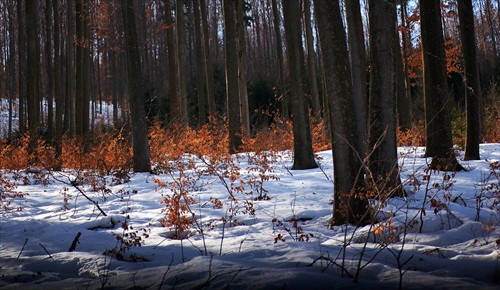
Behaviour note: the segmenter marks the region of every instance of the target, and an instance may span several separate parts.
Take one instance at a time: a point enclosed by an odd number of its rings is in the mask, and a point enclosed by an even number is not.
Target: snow
[[[173,230],[161,225],[165,205],[160,203],[164,196],[173,193],[167,188],[159,188],[154,178],[169,183],[179,174],[130,174],[130,181],[121,184],[113,181],[113,176],[106,176],[106,186],[112,191],[107,196],[95,191],[87,184],[78,185],[83,192],[98,203],[107,216],[103,216],[70,182],[78,173],[68,169],[49,176],[49,185],[37,184],[33,175],[27,185],[19,180],[17,190],[29,194],[23,199],[16,199],[14,203],[22,207],[22,211],[3,211],[0,226],[0,288],[5,289],[105,289],[258,289],[398,289],[401,269],[403,289],[500,289],[500,218],[498,193],[494,196],[482,188],[497,179],[485,180],[490,173],[489,162],[500,161],[500,144],[482,144],[480,161],[460,161],[468,171],[458,173],[445,181],[444,172],[426,172],[428,159],[422,157],[424,147],[399,147],[402,180],[409,195],[390,199],[378,214],[381,223],[356,229],[352,226],[327,227],[332,215],[333,168],[331,151],[319,152],[321,168],[299,171],[291,170],[292,160],[290,152],[283,152],[273,165],[273,172],[266,172],[280,179],[264,181],[263,186],[268,192],[269,200],[254,201],[255,216],[240,214],[235,217],[244,224],[235,226],[220,221],[229,211],[228,191],[216,175],[203,174],[190,194],[198,203],[191,206],[204,225],[213,220],[213,228],[204,227],[204,239],[194,225],[185,235],[185,239],[173,239]],[[115,256],[102,254],[118,245],[116,237],[124,232],[120,225],[125,221],[141,234],[144,229],[149,236],[140,247],[136,246],[124,253],[124,259],[136,258],[136,262],[118,260]],[[247,180],[258,173],[248,172],[250,155],[242,154],[235,162],[243,179]],[[309,241],[298,241],[290,218],[295,218]],[[429,202],[431,198],[442,203],[443,208],[435,213]],[[223,208],[215,208],[207,201],[218,197],[223,203]],[[244,200],[252,201],[251,196],[236,192],[241,207]],[[78,231],[81,235],[73,253],[68,251]],[[2,172],[4,178],[14,180],[15,172]],[[418,222],[406,231],[402,229],[412,221]],[[420,182],[420,186],[410,182],[412,175]],[[274,241],[279,233],[286,241]],[[357,282],[352,278],[361,266]],[[64,204],[64,192],[69,200]],[[291,235],[285,230],[284,225],[291,230]],[[378,226],[382,231],[375,234]]]

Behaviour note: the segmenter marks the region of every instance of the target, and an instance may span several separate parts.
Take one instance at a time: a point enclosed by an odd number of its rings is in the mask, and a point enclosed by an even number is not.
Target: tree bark
[[[170,0],[164,0],[165,8],[165,24],[167,27],[167,38],[168,68],[169,66],[168,79],[169,88],[168,95],[168,99],[170,106],[171,120],[174,122],[179,122],[179,118],[180,98],[178,87],[178,74],[177,49],[175,40],[174,29],[174,22],[172,17],[172,13],[171,9]],[[166,119],[166,114],[165,110],[166,106],[166,102],[161,102],[160,107],[160,114],[162,118]]]
[[[466,95],[466,111],[467,127],[465,155],[464,160],[480,160],[479,150],[480,136],[480,120],[479,107],[481,95],[481,91],[476,55],[476,51],[475,34],[473,9],[471,0],[458,1],[458,10],[459,14],[462,49],[464,60],[464,67]]]
[[[213,76],[213,72],[211,59],[211,55],[209,41],[208,18],[207,9],[206,5],[205,0],[200,0],[201,12],[202,24],[204,44],[204,59],[206,78],[206,89],[208,104],[208,112],[209,116],[217,116],[217,111],[214,93]]]
[[[456,159],[453,147],[451,121],[449,113],[449,107],[452,101],[451,96],[447,88],[445,49],[441,21],[440,0],[420,0],[421,28],[424,88],[424,100],[426,127],[426,157],[433,157],[430,167],[433,169],[438,169],[446,171],[458,171],[463,169]]]
[[[321,120],[321,108],[320,104],[316,73],[316,57],[314,49],[313,37],[312,33],[311,16],[310,5],[312,0],[304,0],[304,19],[306,39],[306,47],[307,61],[308,73],[310,89],[310,95],[312,106],[312,113],[316,120]]]
[[[182,124],[188,124],[188,100],[186,82],[186,57],[185,52],[186,48],[185,43],[185,25],[183,7],[183,1],[176,1],[176,28],[178,60],[179,93],[179,108],[171,108],[178,111],[179,121]]]
[[[25,10],[27,38],[27,65],[28,63],[27,71],[26,86],[27,90],[28,120],[28,130],[32,139],[35,140],[37,137],[40,124],[40,104],[37,91],[38,73],[37,37],[38,29],[37,21],[38,17],[37,8],[37,1],[26,1]],[[36,142],[34,142],[31,146],[35,146]],[[34,147],[30,148],[34,150]]]
[[[370,217],[367,211],[368,205],[367,199],[361,198],[363,195],[362,190],[363,172],[357,140],[358,131],[355,120],[357,113],[353,93],[353,84],[351,78],[345,31],[342,20],[338,0],[331,1],[315,0],[315,12],[320,38],[321,52],[323,69],[327,72],[324,76],[325,80],[326,96],[330,115],[329,119],[332,130],[332,144],[334,172],[334,195],[333,224],[338,225],[348,223],[360,225],[367,221]]]
[[[367,174],[369,183],[376,191],[375,198],[384,199],[395,195],[400,196],[404,194],[399,175],[396,140],[396,83],[397,55],[396,50],[398,41],[396,21],[396,7],[394,2],[383,0],[369,0],[370,40],[370,66],[371,70],[370,77],[369,109],[368,164],[369,170]]]
[[[236,8],[237,18],[238,49],[238,87],[239,93],[240,111],[241,123],[243,127],[244,133],[248,138],[250,135],[250,123],[249,114],[248,95],[247,86],[246,69],[247,65],[246,48],[246,39],[245,35],[246,25],[244,18],[245,11],[243,10],[244,0],[237,0]]]
[[[351,65],[351,71],[354,105],[356,109],[356,116],[355,121],[358,134],[357,143],[358,152],[363,159],[366,154],[367,128],[367,115],[368,109],[367,82],[366,49],[365,51],[363,24],[361,15],[360,4],[358,0],[350,1],[345,1],[346,18],[347,26],[348,26],[349,54]]]
[[[200,127],[207,122],[207,103],[205,91],[206,80],[205,73],[205,67],[203,54],[204,44],[203,40],[201,23],[200,2],[199,0],[193,0],[194,21],[195,43],[196,72],[196,82],[197,84],[196,89],[198,100],[198,127]]]
[[[25,103],[27,96],[26,84],[27,70],[27,54],[25,16],[25,9],[23,3],[26,1],[20,0],[17,1],[18,25],[18,52],[19,56],[18,65],[18,75],[19,113],[19,133],[20,135],[24,134],[26,129],[25,112]]]
[[[236,23],[237,19],[235,6],[237,1],[229,0],[223,0],[224,28],[225,60],[226,82],[227,111],[229,135],[229,152],[232,154],[238,152],[239,147],[242,145],[241,136],[241,123],[239,97],[238,82],[238,59],[237,50],[238,43]]]
[[[290,76],[290,91],[292,102],[293,117],[294,151],[294,161],[292,169],[306,169],[315,168],[318,166],[314,159],[314,153],[312,147],[312,140],[306,100],[304,96],[304,91],[302,78],[304,65],[303,60],[303,52],[301,35],[300,14],[300,4],[299,0],[288,0],[283,2],[284,23],[288,64]]]
[[[127,61],[127,77],[128,97],[131,120],[133,155],[133,168],[135,172],[150,172],[150,159],[147,128],[145,117],[144,101],[145,93],[143,82],[143,78],[141,70],[139,45],[137,36],[134,11],[134,5],[133,0],[121,0],[122,8],[122,14],[125,31],[124,35],[125,39],[125,46]]]
[[[283,54],[283,48],[281,35],[280,22],[280,15],[277,4],[277,0],[272,0],[273,20],[276,37],[277,48],[277,57],[279,65],[278,88],[276,89],[276,93],[278,97],[281,101],[282,117],[287,120],[289,116],[289,102],[288,93],[286,93],[284,77],[285,72],[285,68]]]

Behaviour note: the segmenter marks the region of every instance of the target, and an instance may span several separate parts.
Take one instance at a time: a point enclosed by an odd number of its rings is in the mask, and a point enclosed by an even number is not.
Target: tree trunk
[[[66,59],[67,72],[66,89],[66,97],[64,111],[64,126],[63,131],[67,132],[71,135],[75,133],[74,121],[75,117],[75,110],[74,106],[75,98],[76,85],[75,74],[75,33],[75,0],[67,0],[67,28]]]
[[[306,169],[315,168],[318,166],[314,159],[314,153],[312,147],[312,140],[306,100],[304,96],[304,91],[302,78],[303,74],[303,52],[301,34],[300,14],[300,4],[299,0],[288,0],[283,2],[284,23],[288,63],[290,78],[290,90],[292,102],[293,117],[294,151],[294,161],[292,169]]]
[[[424,100],[426,127],[426,157],[433,157],[430,167],[433,169],[438,169],[448,171],[458,171],[463,169],[456,159],[453,147],[451,121],[449,113],[449,107],[452,101],[451,96],[447,88],[445,49],[441,21],[440,0],[420,0],[421,28],[424,88]]]
[[[236,6],[237,20],[238,48],[238,87],[239,93],[240,111],[241,123],[243,127],[244,133],[248,138],[250,135],[250,123],[249,114],[248,95],[247,86],[246,69],[247,65],[246,48],[246,39],[245,35],[246,25],[244,18],[245,11],[243,10],[244,0],[237,0]]]
[[[194,21],[195,43],[196,72],[196,80],[197,84],[196,89],[198,100],[198,126],[200,127],[207,122],[207,117],[206,104],[207,104],[205,92],[206,77],[205,76],[205,67],[203,54],[204,44],[203,40],[201,23],[200,2],[199,0],[193,0],[194,10]]]
[[[9,45],[8,80],[8,94],[9,98],[8,113],[8,130],[7,135],[8,139],[12,139],[13,127],[13,104],[15,99],[16,83],[16,47],[15,36],[14,13],[14,2],[9,0],[8,7],[8,14],[9,36]]]
[[[284,78],[285,70],[283,54],[283,48],[281,35],[280,22],[280,16],[276,0],[272,0],[273,18],[274,26],[276,37],[277,49],[277,55],[279,66],[278,87],[276,93],[279,99],[281,99],[282,109],[281,115],[284,119],[288,119],[289,115],[289,102],[288,93],[285,93],[285,83]]]
[[[143,78],[141,70],[140,57],[140,53],[136,29],[133,0],[121,0],[122,8],[122,14],[125,31],[124,35],[125,41],[125,47],[127,59],[127,78],[128,96],[131,119],[133,154],[133,168],[135,172],[150,172],[150,159],[147,128],[145,117],[144,101],[145,93],[143,83]]]
[[[368,112],[367,81],[366,50],[365,51],[363,24],[361,15],[360,4],[358,0],[354,1],[345,1],[346,18],[347,26],[348,26],[349,52],[351,67],[352,87],[353,89],[352,94],[354,101],[354,105],[356,109],[356,116],[355,121],[358,134],[357,145],[361,158],[364,158],[366,154],[367,128],[367,112]]]
[[[211,57],[209,42],[208,17],[206,4],[204,0],[200,0],[201,12],[202,24],[204,44],[204,55],[205,59],[204,59],[206,78],[206,85],[208,104],[208,112],[209,116],[217,116],[217,111],[214,93],[213,77]]]
[[[76,135],[80,136],[84,135],[83,123],[84,97],[84,77],[83,79],[84,71],[84,25],[83,4],[83,0],[76,0],[75,10],[76,22],[76,71],[75,76],[76,74],[75,117]]]
[[[473,8],[471,0],[458,1],[462,49],[464,60],[465,83],[466,93],[466,107],[467,129],[465,155],[465,160],[480,160],[479,150],[480,136],[480,121],[479,106],[481,95],[481,91],[476,55],[475,33]]]
[[[396,50],[398,41],[396,21],[396,8],[394,2],[379,0],[369,0],[370,40],[370,68],[369,121],[368,148],[368,163],[369,170],[367,174],[369,184],[376,190],[375,198],[384,199],[395,195],[400,196],[404,194],[399,175],[396,140],[396,83],[397,55]]]
[[[338,0],[331,1],[315,0],[315,12],[320,38],[321,51],[323,70],[330,72],[324,75],[325,79],[326,95],[330,116],[330,125],[332,129],[332,144],[334,172],[334,195],[333,224],[338,225],[348,223],[360,225],[366,222],[370,217],[367,212],[368,204],[367,199],[360,198],[362,193],[363,171],[361,161],[358,157],[357,136],[356,115],[360,113],[355,109],[355,102],[353,96],[353,85],[350,72],[345,31],[342,20]]]
[[[24,104],[27,97],[26,83],[27,71],[27,54],[25,16],[25,9],[23,4],[25,1],[21,0],[17,0],[18,26],[18,52],[19,56],[18,65],[18,73],[19,107],[19,134],[21,135],[25,133],[26,126],[25,115],[25,108]]]
[[[54,131],[54,112],[53,108],[54,90],[54,71],[52,51],[52,34],[53,36],[52,27],[52,0],[45,0],[45,20],[46,24],[45,35],[45,61],[46,75],[48,80],[46,88],[46,96],[48,105],[47,110],[48,119],[47,124],[47,139],[53,141]]]
[[[27,90],[28,120],[28,130],[32,139],[36,140],[40,123],[39,115],[40,111],[40,104],[37,91],[38,73],[37,37],[38,29],[37,18],[38,20],[37,1],[26,1],[25,12],[26,20],[27,42],[27,65],[28,63],[26,85]],[[37,145],[35,141],[32,145],[33,146]],[[34,150],[34,147],[30,148]]]
[[[403,69],[404,83],[405,93],[404,102],[406,102],[407,106],[403,107],[407,110],[401,110],[401,114],[408,114],[410,119],[400,123],[405,123],[410,122],[408,128],[411,129],[413,120],[412,115],[412,107],[411,90],[411,86],[409,74],[409,50],[411,37],[407,17],[407,11],[406,2],[405,0],[401,2],[401,8],[402,30],[402,49]]]
[[[61,75],[61,68],[60,33],[59,3],[58,0],[52,0],[52,8],[54,20],[54,96],[56,104],[55,113],[55,135],[56,161],[56,170],[60,170],[62,165],[59,159],[62,154],[62,150],[63,122],[63,114],[64,106],[63,108],[62,89],[61,84],[62,80]]]
[[[165,8],[165,23],[167,27],[167,39],[168,61],[169,70],[168,75],[169,78],[168,82],[169,86],[168,96],[168,100],[170,104],[170,108],[171,120],[174,122],[179,122],[180,114],[179,115],[180,103],[180,99],[178,87],[178,75],[177,52],[174,31],[174,22],[172,18],[172,13],[171,9],[170,0],[164,0]],[[160,115],[166,119],[166,111],[165,113],[166,106],[165,102],[161,102],[160,107]]]
[[[176,28],[178,60],[178,66],[179,88],[179,122],[182,124],[188,124],[188,100],[186,82],[186,57],[185,52],[186,48],[185,43],[185,25],[183,7],[183,1],[176,1]]]
[[[312,0],[304,0],[304,19],[306,39],[306,46],[307,60],[308,74],[310,86],[310,96],[312,104],[312,113],[316,120],[321,120],[321,108],[319,100],[319,95],[317,82],[316,71],[316,57],[314,49],[313,37],[312,33],[311,16],[310,5]]]
[[[231,154],[236,153],[242,144],[241,137],[241,125],[238,82],[238,60],[237,49],[238,41],[236,27],[236,1],[230,0],[223,0],[224,28],[225,59],[226,83],[227,109],[229,136],[229,151]]]

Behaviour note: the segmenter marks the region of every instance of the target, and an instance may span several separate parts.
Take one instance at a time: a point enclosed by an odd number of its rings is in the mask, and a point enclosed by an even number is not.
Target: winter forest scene
[[[500,0],[0,0],[0,289],[485,289],[500,290]]]

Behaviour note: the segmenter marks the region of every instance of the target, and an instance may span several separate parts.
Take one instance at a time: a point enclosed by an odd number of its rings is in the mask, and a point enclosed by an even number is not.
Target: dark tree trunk
[[[316,57],[314,49],[312,30],[311,17],[310,5],[312,0],[304,0],[304,19],[306,39],[306,45],[307,61],[308,73],[310,89],[310,97],[311,99],[313,116],[318,120],[322,119],[321,118],[321,108],[319,100],[319,95],[317,82],[316,71]]]
[[[356,110],[356,117],[355,121],[357,129],[358,135],[356,142],[361,157],[364,158],[366,153],[368,100],[367,93],[367,76],[366,53],[364,42],[364,36],[363,25],[360,8],[360,4],[358,0],[354,1],[345,1],[346,16],[346,20],[348,28],[349,49],[349,53],[351,65],[351,72],[354,103]]]
[[[185,39],[186,35],[185,30],[185,25],[183,7],[183,1],[176,1],[176,29],[177,41],[178,63],[179,90],[179,106],[178,110],[179,122],[183,124],[188,124],[188,100],[186,82],[186,56],[185,52],[186,48],[185,43]]]
[[[121,0],[122,8],[122,14],[125,31],[124,35],[125,39],[125,46],[127,61],[127,78],[128,96],[131,119],[133,154],[133,168],[135,172],[150,172],[150,159],[147,128],[145,117],[144,101],[145,93],[143,82],[143,78],[141,70],[139,45],[137,36],[135,20],[133,0]]]
[[[326,95],[330,116],[330,125],[332,129],[332,142],[334,173],[334,195],[333,224],[338,225],[348,223],[359,225],[367,221],[370,217],[367,211],[368,205],[367,199],[362,198],[363,169],[357,145],[357,136],[356,115],[360,113],[355,110],[355,104],[353,96],[353,85],[351,79],[346,39],[338,0],[331,1],[315,0],[315,11],[320,37],[321,52],[323,69],[328,72],[324,74],[325,79]]]
[[[463,169],[456,159],[453,147],[451,121],[449,113],[449,108],[452,103],[451,96],[447,88],[445,51],[441,19],[440,0],[420,0],[421,30],[424,78],[424,93],[426,129],[426,157],[433,157],[430,167],[434,169],[438,169],[448,171],[458,171]]]
[[[169,71],[168,74],[169,79],[168,82],[169,83],[168,100],[170,103],[170,108],[171,118],[173,122],[179,122],[179,118],[180,100],[178,86],[178,74],[177,55],[177,51],[174,32],[174,22],[172,18],[172,13],[171,9],[170,0],[164,0],[165,6],[165,23],[167,26],[167,38],[168,60]],[[161,114],[162,118],[166,118],[166,106],[165,102],[162,102],[161,107]]]
[[[204,44],[204,59],[206,78],[206,85],[208,105],[208,114],[211,116],[217,116],[217,111],[214,93],[213,77],[211,57],[209,42],[208,18],[207,9],[206,5],[205,0],[200,0],[201,12],[202,24]]]
[[[18,65],[18,73],[19,107],[19,132],[21,135],[25,133],[26,128],[25,111],[25,104],[27,96],[26,82],[27,72],[27,54],[25,16],[25,8],[23,4],[26,1],[20,0],[17,1],[18,25],[18,52],[19,56]]]
[[[194,21],[195,43],[196,72],[196,89],[198,100],[198,126],[200,127],[207,122],[207,113],[206,109],[207,105],[205,90],[206,79],[205,74],[205,67],[203,54],[204,44],[202,34],[200,4],[200,0],[194,0],[193,3]]]
[[[38,65],[37,42],[38,25],[37,22],[38,18],[37,1],[26,1],[25,13],[26,19],[27,43],[27,63],[28,65],[27,70],[26,89],[27,87],[28,123],[28,130],[32,139],[37,139],[38,131],[40,124],[40,105],[37,88],[38,76]],[[35,146],[36,142],[31,145]],[[30,148],[34,150],[34,147]]]
[[[223,0],[224,28],[225,57],[226,83],[227,109],[229,136],[229,151],[231,154],[236,153],[242,144],[241,137],[241,125],[238,82],[238,62],[237,47],[238,41],[236,27],[236,23],[237,19],[236,14],[236,6],[237,1],[229,0]]]
[[[463,0],[458,2],[462,48],[464,60],[465,81],[466,95],[466,107],[467,129],[465,155],[465,160],[480,160],[479,150],[480,136],[480,126],[479,107],[481,95],[481,90],[478,69],[477,65],[474,20],[473,8],[471,0]]]
[[[370,185],[375,187],[377,191],[377,198],[383,199],[395,195],[400,196],[404,193],[399,176],[396,140],[396,82],[397,56],[396,49],[399,49],[397,31],[396,8],[393,2],[381,0],[369,0],[370,40],[370,68],[369,119],[368,152],[369,170],[367,175]]]
[[[300,2],[297,0],[288,0],[283,2],[284,23],[288,62],[290,77],[290,91],[292,102],[293,117],[294,151],[294,160],[293,169],[306,169],[315,168],[318,166],[314,159],[314,153],[312,147],[312,141],[307,102],[304,96],[304,91],[302,78],[304,74],[303,51],[301,33],[300,13]]]
[[[284,79],[285,70],[283,54],[283,50],[281,34],[280,23],[280,15],[277,4],[277,0],[272,0],[273,18],[274,27],[276,36],[277,50],[277,55],[279,66],[279,81],[278,79],[279,86],[277,90],[277,96],[281,99],[282,109],[282,117],[287,120],[289,116],[289,100],[288,95],[285,91],[285,83]]]
[[[240,107],[241,123],[243,127],[244,133],[248,138],[250,135],[250,122],[249,115],[248,94],[247,85],[246,70],[247,66],[246,47],[246,39],[245,34],[246,28],[246,24],[244,20],[244,12],[243,8],[244,2],[241,0],[237,0],[237,23],[238,45],[238,84]]]

